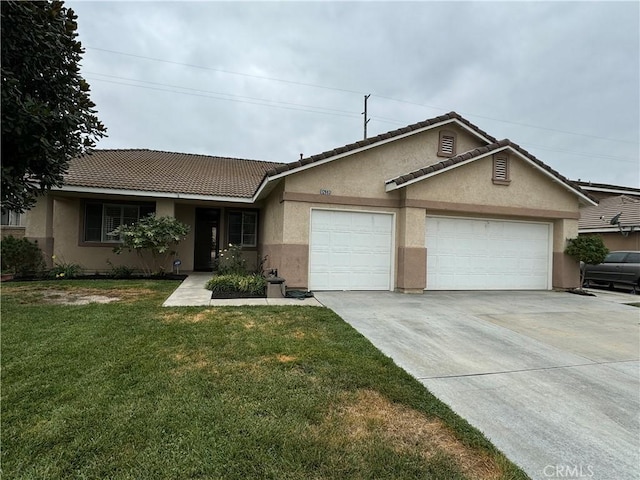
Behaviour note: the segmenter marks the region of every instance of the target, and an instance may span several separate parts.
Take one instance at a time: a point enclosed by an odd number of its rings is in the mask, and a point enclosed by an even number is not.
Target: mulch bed
[[[266,298],[266,295],[253,295],[241,292],[212,292],[211,299],[225,299],[248,298]]]

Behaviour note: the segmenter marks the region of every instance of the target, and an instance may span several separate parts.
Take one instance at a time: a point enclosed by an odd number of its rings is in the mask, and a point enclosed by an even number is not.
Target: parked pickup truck
[[[608,254],[603,263],[596,265],[592,265],[588,264],[584,265],[584,280],[585,286],[596,285],[607,285],[611,287],[615,285],[625,285],[632,286],[636,293],[640,293],[640,251],[615,251]]]

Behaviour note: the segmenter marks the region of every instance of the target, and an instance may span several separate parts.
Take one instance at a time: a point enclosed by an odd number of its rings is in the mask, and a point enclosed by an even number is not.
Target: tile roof
[[[584,207],[580,209],[579,230],[590,229],[606,230],[604,229],[618,230],[617,225],[611,225],[610,220],[619,213],[621,213],[620,222],[622,226],[640,226],[640,198],[623,195],[619,195],[602,199],[598,205]]]
[[[66,186],[73,186],[125,190],[144,191],[213,196],[251,198],[267,171],[281,165],[281,163],[211,156],[167,152],[143,149],[130,150],[94,150],[92,154],[72,159],[64,181]]]
[[[276,167],[267,172],[267,176],[274,176],[304,166],[367,146],[373,145],[379,142],[386,140],[450,120],[456,120],[463,124],[473,131],[493,142],[497,141],[496,139],[473,124],[455,112],[452,111],[446,114],[391,131],[350,144],[340,147],[290,163],[284,164]]]
[[[613,191],[630,195],[640,196],[640,188],[634,187],[630,187],[608,184],[588,182],[578,180],[576,183],[584,189],[590,191]]]
[[[487,154],[505,147],[509,147],[524,156],[572,189],[580,193],[597,204],[597,199],[586,191],[582,190],[578,184],[566,178],[525,150],[518,145],[507,139],[503,139],[494,143],[474,149],[406,174],[397,177],[386,182],[388,184],[394,183],[398,186],[402,185],[410,181],[421,177],[444,169],[451,166],[462,163]]]

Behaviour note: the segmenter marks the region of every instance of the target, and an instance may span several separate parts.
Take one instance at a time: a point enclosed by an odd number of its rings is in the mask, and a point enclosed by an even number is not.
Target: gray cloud
[[[371,93],[369,134],[373,135],[454,110],[498,138],[508,137],[566,176],[599,182],[639,186],[640,74],[639,3],[566,3],[358,2],[352,3],[102,2],[67,1],[79,16],[80,39],[87,48],[82,65],[100,116],[109,129],[109,137],[100,142],[99,148],[145,148],[282,161],[289,161],[358,140],[362,135],[362,95]],[[101,49],[127,53],[137,57],[106,52]],[[333,88],[315,88],[303,84],[319,85]]]

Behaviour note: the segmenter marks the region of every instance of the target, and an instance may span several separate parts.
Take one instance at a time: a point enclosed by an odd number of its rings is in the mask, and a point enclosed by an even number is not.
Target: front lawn
[[[178,282],[136,281],[53,281],[2,284],[2,412],[2,473],[4,478],[177,479],[199,478],[216,479],[512,479],[527,478],[475,430],[448,409],[329,309],[306,307],[161,308],[161,304]]]

